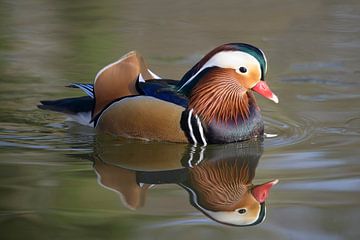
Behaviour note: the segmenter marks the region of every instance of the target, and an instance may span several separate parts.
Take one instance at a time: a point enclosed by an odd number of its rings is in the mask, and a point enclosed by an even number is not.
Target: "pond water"
[[[0,239],[133,239],[309,239],[359,239],[360,203],[360,81],[360,1],[339,1],[258,1],[179,1],[170,3],[166,1],[96,1],[2,0],[0,5]],[[266,53],[269,65],[267,81],[280,100],[278,105],[256,95],[265,120],[265,132],[274,135],[266,138],[256,153],[253,185],[279,178],[279,183],[273,187],[266,203],[266,219],[259,225],[247,227],[234,227],[215,222],[191,204],[189,194],[181,183],[181,172],[170,172],[165,180],[144,174],[145,170],[157,171],[187,168],[182,158],[203,149],[192,150],[186,145],[142,142],[97,135],[93,129],[66,122],[62,115],[37,109],[38,100],[78,96],[80,92],[62,87],[73,82],[92,82],[97,71],[134,48],[142,53],[153,71],[164,77],[178,79],[198,60],[211,49],[226,42],[247,42],[259,47]],[[205,151],[209,158],[226,159],[241,148],[242,144],[234,146],[208,146]],[[136,180],[145,184],[139,189]],[[169,162],[161,162],[168,155]]]

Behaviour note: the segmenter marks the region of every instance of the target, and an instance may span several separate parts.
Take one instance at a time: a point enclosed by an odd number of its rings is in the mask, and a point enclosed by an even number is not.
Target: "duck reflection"
[[[274,180],[257,186],[252,184],[255,175],[255,171],[263,150],[262,141],[258,140],[253,140],[247,142],[201,147],[176,144],[153,143],[143,144],[140,152],[138,144],[106,144],[102,141],[97,141],[93,157],[95,171],[98,177],[99,184],[106,188],[118,193],[125,206],[131,209],[141,208],[145,202],[146,193],[151,186],[159,184],[177,184],[184,188],[190,195],[190,204],[210,218],[220,223],[236,226],[247,226],[259,224],[265,219],[266,212],[265,201],[268,196],[270,188],[279,180]]]

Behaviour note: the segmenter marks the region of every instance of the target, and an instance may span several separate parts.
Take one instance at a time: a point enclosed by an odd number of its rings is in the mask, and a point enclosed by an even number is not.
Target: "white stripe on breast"
[[[191,118],[193,110],[192,108],[189,112],[188,119],[188,128],[189,126],[190,135],[195,145],[197,144],[197,141],[194,135],[193,130],[191,123]]]
[[[198,116],[199,115],[195,115],[195,119],[196,118],[199,130],[204,147],[205,146],[207,145],[206,139],[204,134],[202,125],[200,120]]]

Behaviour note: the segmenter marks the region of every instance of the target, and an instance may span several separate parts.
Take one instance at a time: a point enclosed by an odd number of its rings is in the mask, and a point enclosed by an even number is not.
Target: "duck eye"
[[[243,67],[240,67],[239,70],[241,73],[246,73],[247,72],[247,68]]]
[[[245,214],[246,213],[246,209],[240,209],[238,210],[239,214]]]

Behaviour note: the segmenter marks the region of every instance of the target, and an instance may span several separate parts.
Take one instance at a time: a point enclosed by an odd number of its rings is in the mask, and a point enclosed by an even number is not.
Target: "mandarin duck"
[[[68,86],[81,89],[89,96],[48,101],[41,101],[39,108],[52,110],[65,113],[80,123],[94,127],[100,131],[123,137],[152,140],[175,142],[187,142],[204,145],[211,143],[225,143],[241,141],[261,136],[264,132],[264,126],[260,111],[252,91],[256,92],[278,104],[278,98],[270,89],[264,80],[267,69],[267,62],[264,53],[259,49],[251,45],[243,43],[231,43],[219,46],[208,53],[183,76],[180,81],[166,79],[162,79],[148,69],[142,57],[136,52],[130,52],[117,61],[106,66],[97,73],[94,84],[82,84],[78,83]]]
[[[265,202],[272,186],[276,184],[278,179],[257,185],[251,184],[254,178],[257,165],[262,153],[262,143],[258,141],[247,141],[223,145],[216,145],[211,147],[195,146],[189,146],[178,144],[161,144],[154,142],[140,145],[145,147],[145,151],[139,151],[139,143],[130,143],[120,144],[112,142],[97,141],[93,156],[94,168],[100,185],[119,194],[121,200],[125,206],[133,210],[144,206],[147,193],[151,187],[160,184],[177,184],[188,192],[191,205],[211,219],[222,224],[237,226],[246,226],[255,225],[263,222],[266,216],[266,209]],[[148,155],[151,148],[153,153]]]

